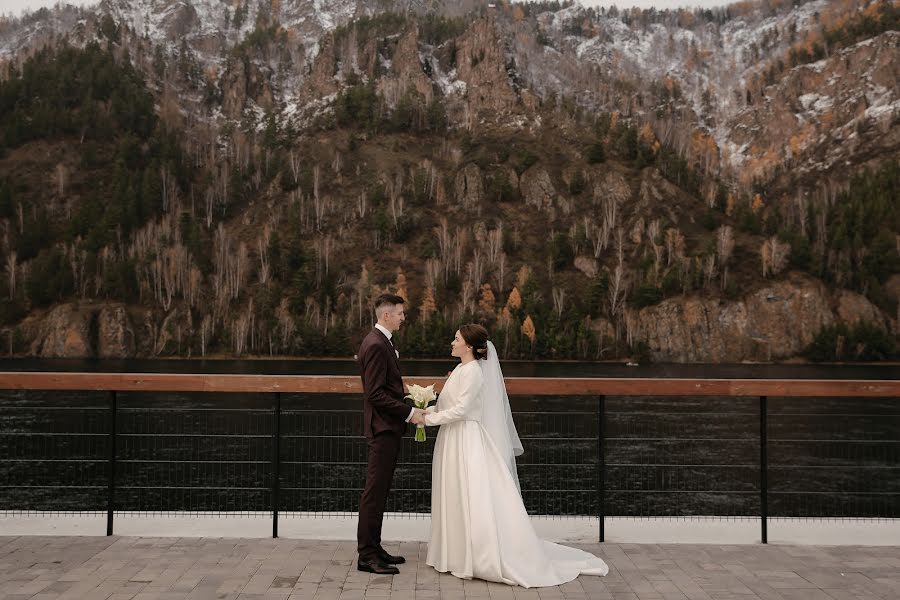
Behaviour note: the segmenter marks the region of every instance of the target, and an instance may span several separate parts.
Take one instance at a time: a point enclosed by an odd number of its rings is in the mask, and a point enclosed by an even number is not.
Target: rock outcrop
[[[780,360],[798,355],[809,345],[822,328],[840,322],[871,321],[883,327],[885,323],[877,308],[860,295],[842,291],[836,293],[836,311],[832,311],[832,299],[826,287],[819,281],[805,275],[793,274],[784,280],[772,283],[740,300],[731,302],[694,296],[668,299],[656,305],[632,312],[628,316],[629,336],[633,342],[642,341],[646,343],[653,360],[664,362],[731,362]]]
[[[519,183],[522,196],[524,198],[526,205],[541,209],[548,209],[553,205],[557,196],[557,192],[547,171],[542,167],[535,165],[523,173]]]
[[[484,197],[484,189],[483,180],[480,168],[475,163],[470,163],[458,172],[454,181],[454,187],[456,200],[458,205],[463,207],[466,211],[480,208],[482,202]]]
[[[28,355],[44,358],[78,358],[95,356],[95,350],[92,341],[92,321],[96,311],[91,307],[81,306],[77,303],[69,303],[56,306],[42,317],[26,319],[20,327],[28,343]]]
[[[412,28],[400,36],[392,57],[390,72],[387,76],[381,78],[378,83],[379,91],[391,106],[395,106],[399,98],[412,90],[427,103],[431,101],[433,96],[432,82],[426,75],[419,57],[418,40],[418,32],[417,28]]]
[[[228,68],[222,79],[223,98],[222,105],[224,114],[232,118],[239,119],[247,103],[248,99],[252,99],[255,103],[264,108],[272,107],[273,97],[269,77],[253,62],[238,56],[229,62]]]
[[[505,113],[515,106],[519,100],[510,80],[507,70],[506,57],[503,41],[499,37],[492,19],[486,18],[475,21],[457,41],[456,61],[459,80],[465,82],[469,110],[472,115],[495,115]]]
[[[121,305],[108,305],[102,307],[96,317],[97,325],[97,356],[101,358],[126,358],[135,356],[135,334],[125,306]]]
[[[845,169],[847,159],[866,159],[881,152],[894,152],[900,144],[900,129],[894,126],[896,83],[900,77],[900,32],[891,31],[854,45],[817,62],[799,66],[787,72],[781,81],[765,89],[765,95],[735,117],[727,126],[732,147],[740,150],[745,180],[773,175],[777,167],[785,164],[792,165],[792,178],[811,170],[826,172],[839,165]]]

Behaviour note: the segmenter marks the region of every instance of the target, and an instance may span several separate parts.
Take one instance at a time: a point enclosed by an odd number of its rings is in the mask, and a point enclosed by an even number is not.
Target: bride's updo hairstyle
[[[479,324],[465,324],[458,329],[460,333],[467,345],[472,347],[475,359],[486,359],[488,352],[487,346],[488,338],[488,332],[486,328]]]

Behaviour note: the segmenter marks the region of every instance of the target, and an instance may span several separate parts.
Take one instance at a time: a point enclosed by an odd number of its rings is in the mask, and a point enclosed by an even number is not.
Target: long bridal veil
[[[487,341],[488,355],[485,360],[478,361],[482,369],[483,381],[483,408],[482,425],[486,431],[504,459],[521,494],[521,488],[518,480],[515,457],[523,454],[523,447],[513,421],[508,397],[496,349],[491,341]]]

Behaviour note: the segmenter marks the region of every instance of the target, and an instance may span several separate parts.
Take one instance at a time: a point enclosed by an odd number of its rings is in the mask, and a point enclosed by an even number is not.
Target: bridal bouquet
[[[415,407],[423,410],[427,408],[429,404],[436,399],[436,395],[434,391],[434,384],[424,387],[415,384],[407,385],[408,393],[406,397],[411,399]],[[415,441],[420,442],[426,441],[426,435],[424,426],[417,425],[415,437]]]

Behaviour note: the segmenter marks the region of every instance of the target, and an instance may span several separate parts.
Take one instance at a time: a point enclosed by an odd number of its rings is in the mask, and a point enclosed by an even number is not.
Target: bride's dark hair
[[[472,347],[475,359],[486,359],[488,351],[487,349],[488,333],[487,329],[479,324],[467,324],[460,326],[459,331],[466,344]]]

